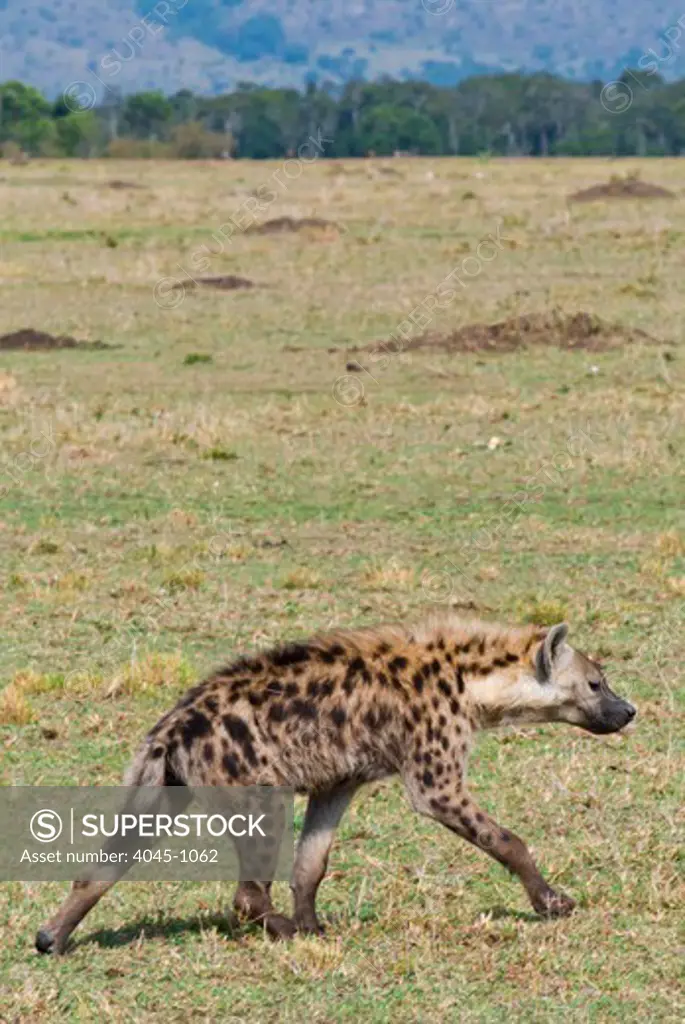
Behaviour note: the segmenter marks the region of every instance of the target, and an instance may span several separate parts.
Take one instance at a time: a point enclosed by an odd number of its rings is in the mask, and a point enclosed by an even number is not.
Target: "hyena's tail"
[[[141,746],[124,774],[123,785],[129,787],[182,786],[187,784],[186,774],[181,764],[159,743],[148,739]]]

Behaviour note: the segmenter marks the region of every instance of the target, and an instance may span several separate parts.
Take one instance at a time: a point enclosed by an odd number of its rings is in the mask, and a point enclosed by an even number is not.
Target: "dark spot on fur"
[[[345,650],[341,645],[336,643],[329,648],[320,650],[319,655],[322,661],[328,664],[332,664],[338,659],[344,656]]]
[[[457,686],[459,694],[463,694],[465,690],[465,684],[463,674],[459,669],[457,675]]]
[[[381,687],[386,687],[390,684],[387,675],[383,672],[379,672],[377,676],[378,682]]]
[[[320,692],[322,697],[327,697],[331,696],[334,690],[335,685],[332,680],[328,679],[321,682],[320,687]]]
[[[266,692],[270,695],[281,695],[283,692],[283,684],[278,681],[269,681],[266,687]]]
[[[303,719],[309,720],[313,720],[317,718],[318,712],[315,705],[308,701],[299,699],[292,700],[290,707],[292,713]]]
[[[430,751],[426,751],[423,758],[424,762],[426,765],[430,765],[432,762],[432,755]]]
[[[212,697],[207,697],[205,700],[205,704],[206,710],[213,714],[216,714],[218,710],[218,703],[216,699]]]
[[[295,683],[288,683],[285,688],[284,693],[286,697],[291,698],[298,695],[299,691],[299,686]]]
[[[397,672],[406,669],[408,662],[406,657],[402,656],[397,656],[389,662],[388,668],[392,672]]]
[[[516,654],[509,651],[506,655],[506,661],[511,664],[518,661],[520,657]]]
[[[371,676],[365,662],[361,657],[357,656],[349,663],[343,684],[343,688],[348,696],[352,693],[358,678],[361,675],[365,682],[371,682]]]
[[[440,663],[436,657],[431,663],[431,670],[434,675],[439,675],[441,667]]]
[[[237,758],[232,754],[228,754],[223,757],[222,761],[222,765],[227,774],[234,779],[238,779],[240,772],[240,764]]]
[[[391,651],[391,646],[386,642],[381,642],[377,648],[375,652],[375,657],[382,657]]]
[[[270,654],[270,662],[276,667],[286,667],[307,662],[310,658],[311,654],[310,649],[306,645],[293,643],[275,651]]]
[[[426,787],[432,787],[434,784],[434,778],[432,772],[425,770],[422,777],[423,782]]]
[[[187,719],[183,723],[181,732],[184,745],[189,750],[195,739],[205,735],[211,731],[211,724],[209,720],[206,716],[195,709],[189,712]]]
[[[438,680],[438,688],[447,698],[451,698],[452,691],[450,685],[442,678]]]
[[[250,765],[257,765],[257,758],[253,744],[253,734],[245,722],[236,716],[229,714],[225,714],[222,720],[227,731],[233,740],[240,745],[244,756]]]
[[[441,713],[438,720],[440,728],[444,728],[447,724],[447,719],[445,715]]]
[[[307,686],[307,695],[311,698],[316,697],[319,693],[320,686],[319,682],[315,680],[311,680]]]
[[[286,711],[284,705],[279,702],[273,704],[269,710],[268,719],[273,722],[283,722],[286,717]]]
[[[427,645],[426,650],[427,648],[427,651],[431,652],[435,649],[435,645],[433,641],[430,641]]]
[[[267,699],[266,694],[258,692],[252,692],[248,694],[248,700],[250,704],[254,707],[260,707]]]
[[[422,674],[418,671],[413,674],[412,678],[412,682],[415,689],[417,693],[421,693],[423,689],[424,683]]]
[[[164,754],[164,747],[158,747],[153,749],[150,756],[154,759],[158,759],[160,757]]]
[[[346,721],[347,717],[346,711],[341,707],[332,708],[330,715],[332,721],[336,727],[341,728]]]
[[[212,743],[208,742],[204,744],[203,750],[203,754],[204,758],[208,763],[212,763],[214,759],[214,748]]]
[[[440,636],[437,641],[437,645],[439,649],[444,651],[445,649],[445,642],[442,636]]]

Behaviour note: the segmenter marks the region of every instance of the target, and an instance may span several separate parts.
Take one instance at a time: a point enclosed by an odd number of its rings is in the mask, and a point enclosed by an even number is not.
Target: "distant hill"
[[[182,87],[205,93],[222,93],[244,80],[279,86],[302,86],[308,78],[341,82],[357,77],[374,78],[384,74],[399,78],[419,77],[437,84],[452,84],[478,71],[544,70],[579,79],[618,77],[623,68],[660,60],[659,70],[667,79],[678,73],[677,48],[670,56],[662,34],[684,16],[682,4],[659,0],[509,0],[156,0],[0,0],[0,80],[15,78],[37,86],[53,97],[75,81],[88,81],[102,93],[106,85],[127,91],[158,88],[170,93]]]

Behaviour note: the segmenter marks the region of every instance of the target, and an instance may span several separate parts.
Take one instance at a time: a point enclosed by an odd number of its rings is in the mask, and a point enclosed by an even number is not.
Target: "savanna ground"
[[[63,897],[66,884],[0,884],[0,1019],[8,1021],[502,1021],[682,1020],[683,709],[680,661],[685,580],[683,359],[685,206],[681,162],[424,160],[312,163],[290,182],[277,164],[32,163],[0,166],[0,334],[27,326],[117,348],[0,353],[0,505],[1,784],[114,784],[144,732],[193,680],[237,652],[330,626],[423,616],[438,602],[507,621],[570,621],[573,641],[605,659],[615,688],[639,705],[639,719],[629,735],[597,738],[558,725],[483,736],[472,758],[472,788],[482,803],[529,841],[550,880],[579,900],[575,917],[548,924],[531,915],[522,888],[498,866],[431,822],[412,815],[396,782],[363,790],[344,820],[319,897],[328,937],[278,945],[230,920],[231,884],[119,884],[85,920],[64,960],[37,957],[33,933]],[[543,345],[510,354],[424,350],[384,360],[355,354],[373,375],[345,371],[346,349],[385,338],[453,269],[465,283],[428,326],[441,331],[526,313],[586,311],[658,342],[629,337],[599,351]],[[281,234],[236,233],[204,273],[248,277],[261,287],[238,291],[152,289],[156,281],[180,271],[242,203],[278,171],[287,185],[261,216],[324,217],[342,227]],[[610,177],[618,167],[674,190],[676,199],[566,205],[567,194]],[[499,231],[501,248],[481,248],[489,262],[462,262]]]

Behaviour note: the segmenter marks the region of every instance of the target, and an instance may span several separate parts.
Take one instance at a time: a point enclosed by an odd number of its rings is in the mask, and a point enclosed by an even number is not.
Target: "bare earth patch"
[[[256,287],[255,283],[249,279],[234,275],[224,275],[222,276],[212,276],[195,279],[195,281],[179,283],[174,286],[175,290],[182,288],[186,289],[195,287],[195,285],[210,287],[221,290],[230,290],[247,289]]]
[[[574,202],[590,202],[605,199],[647,199],[656,198],[671,199],[676,198],[675,193],[665,188],[642,180],[634,175],[624,177],[613,177],[606,183],[600,183],[572,194],[569,199]]]
[[[22,350],[27,351],[44,351],[62,349],[103,350],[116,347],[100,341],[89,342],[79,341],[68,335],[55,336],[49,333],[31,328],[23,328],[0,336],[0,351]]]
[[[247,234],[274,234],[295,233],[303,231],[322,231],[327,232],[339,230],[336,224],[323,218],[313,217],[294,218],[289,215],[268,220],[262,224],[250,226],[246,231]]]
[[[386,352],[431,349],[441,349],[448,352],[510,352],[529,347],[543,345],[569,350],[574,349],[600,351],[638,341],[657,341],[644,331],[606,322],[594,315],[583,311],[571,315],[554,310],[548,313],[525,314],[491,324],[474,323],[449,332],[429,331],[400,343],[393,339],[358,347],[348,348],[349,352],[370,351]]]

